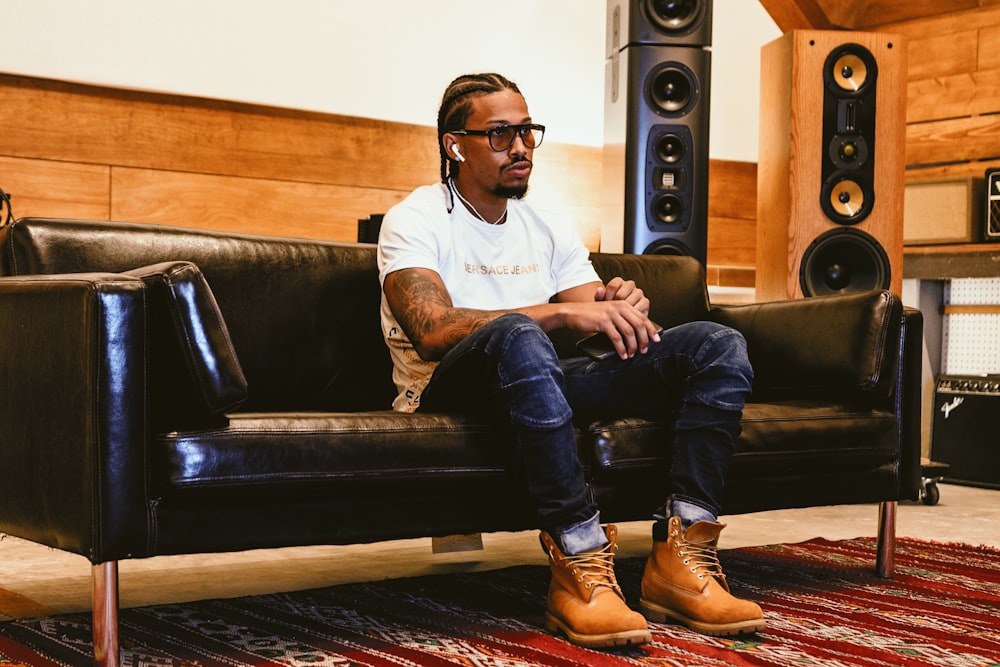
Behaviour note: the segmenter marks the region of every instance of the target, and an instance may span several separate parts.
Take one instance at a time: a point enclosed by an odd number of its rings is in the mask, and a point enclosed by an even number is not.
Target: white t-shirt
[[[448,290],[455,307],[489,310],[509,309],[546,303],[559,291],[600,280],[589,259],[589,253],[572,224],[567,218],[538,210],[522,200],[509,200],[505,224],[491,225],[475,217],[455,198],[453,207],[447,184],[420,187],[386,213],[380,229],[378,256],[379,279],[383,283],[387,274],[406,268],[425,268],[438,272]],[[392,404],[396,410],[413,411],[419,407],[420,396],[437,364],[421,360],[391,311],[383,292],[381,303],[381,324],[394,364],[393,379],[400,393]]]

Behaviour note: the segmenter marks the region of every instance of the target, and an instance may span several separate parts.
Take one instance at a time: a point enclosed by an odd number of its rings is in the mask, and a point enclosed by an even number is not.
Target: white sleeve
[[[592,282],[603,282],[592,265],[589,251],[584,244],[571,220],[561,215],[556,215],[551,218],[551,226],[554,242],[553,270],[558,292]]]
[[[385,215],[380,230],[377,254],[380,283],[384,283],[385,276],[392,272],[407,268],[425,268],[440,272],[439,253],[440,249],[434,230],[438,227],[431,218],[433,214],[405,204],[392,207]]]

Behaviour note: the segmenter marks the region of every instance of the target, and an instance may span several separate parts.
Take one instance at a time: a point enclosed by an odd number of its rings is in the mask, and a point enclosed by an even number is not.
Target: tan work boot
[[[763,631],[765,624],[761,608],[755,603],[732,596],[717,557],[717,541],[724,524],[700,520],[683,531],[680,517],[670,517],[668,535],[665,541],[654,540],[652,552],[647,561],[642,579],[640,607],[646,618],[655,622],[677,621],[695,631],[714,636],[735,635],[741,633]]]
[[[554,633],[561,632],[573,643],[586,647],[606,647],[643,644],[650,641],[651,635],[644,617],[627,606],[624,596],[617,582],[613,567],[613,555],[616,550],[616,527],[610,524],[605,530],[609,544],[598,550],[570,556],[564,555],[552,537],[545,532],[541,532],[541,541],[549,556],[552,577],[547,598],[546,629]]]

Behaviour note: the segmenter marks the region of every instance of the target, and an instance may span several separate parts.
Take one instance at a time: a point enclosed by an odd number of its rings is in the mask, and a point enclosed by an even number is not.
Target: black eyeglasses
[[[519,136],[526,147],[533,149],[541,144],[544,136],[545,126],[537,124],[517,124],[515,125],[503,125],[484,130],[471,130],[465,129],[452,131],[452,134],[463,135],[486,136],[493,151],[499,152],[508,151]]]

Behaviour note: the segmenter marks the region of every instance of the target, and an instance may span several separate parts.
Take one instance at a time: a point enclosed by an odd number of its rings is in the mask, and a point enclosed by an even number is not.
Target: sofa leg
[[[92,604],[94,665],[101,667],[118,667],[120,661],[118,635],[118,614],[119,606],[118,583],[118,561],[109,561],[92,566]]]
[[[879,506],[879,517],[876,564],[876,575],[881,578],[892,578],[894,573],[894,558],[896,531],[896,512],[898,503],[894,501],[882,501]]]

